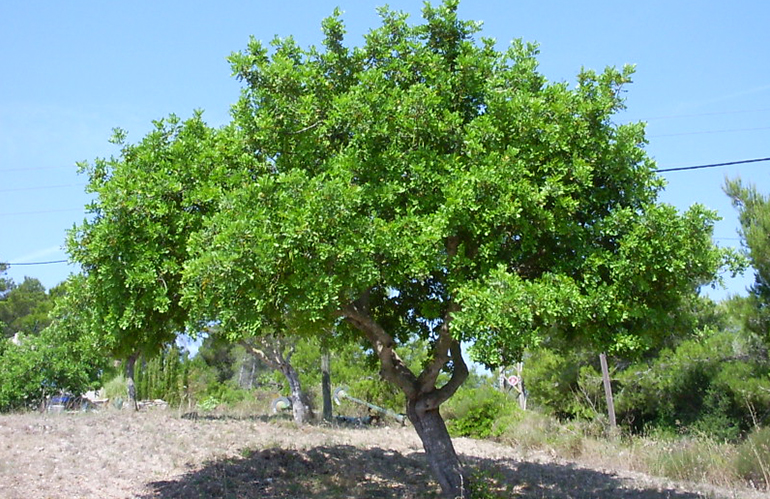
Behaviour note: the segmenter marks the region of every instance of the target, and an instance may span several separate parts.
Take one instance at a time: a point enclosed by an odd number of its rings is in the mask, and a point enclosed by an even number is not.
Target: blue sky
[[[50,1],[23,2],[7,0],[0,7],[0,261],[27,263],[66,259],[62,248],[66,230],[85,218],[85,178],[76,174],[75,163],[117,153],[107,141],[113,127],[124,128],[135,142],[150,129],[152,121],[173,113],[188,118],[194,109],[202,109],[210,125],[226,124],[240,88],[225,59],[229,53],[245,48],[250,35],[267,42],[275,35],[293,35],[301,45],[321,44],[320,22],[338,6],[343,10],[350,44],[359,44],[364,33],[379,23],[375,8],[385,2],[368,0],[262,1]],[[502,49],[515,37],[541,44],[540,70],[549,80],[573,82],[581,67],[600,70],[606,66],[638,65],[634,83],[627,88],[627,110],[617,117],[618,122],[648,121],[649,154],[664,168],[770,157],[770,67],[768,63],[770,3],[759,1],[574,1],[464,0],[459,7],[462,18],[484,21],[483,36],[495,38]],[[725,177],[739,176],[770,193],[770,162],[664,174],[669,183],[661,199],[682,209],[700,202],[723,216],[714,233],[719,245],[738,246],[736,214],[722,190]],[[19,283],[25,275],[39,278],[47,288],[63,280],[75,267],[58,264],[12,267],[7,274]],[[744,294],[752,276],[729,281],[727,290],[711,293],[718,298],[730,293]],[[390,1],[391,8],[408,12],[418,22],[422,1]]]

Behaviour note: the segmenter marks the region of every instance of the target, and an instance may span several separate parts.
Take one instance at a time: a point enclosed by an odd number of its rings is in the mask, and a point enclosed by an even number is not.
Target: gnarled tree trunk
[[[134,411],[138,411],[138,406],[136,396],[136,389],[134,377],[135,377],[135,364],[140,353],[136,352],[127,359],[126,366],[127,391],[129,407]]]
[[[437,408],[428,410],[420,409],[423,404],[419,399],[407,401],[407,414],[423,444],[426,455],[434,477],[438,482],[447,497],[452,499],[469,497],[468,480],[461,463],[457,455],[444,421]]]
[[[322,382],[323,416],[323,420],[328,422],[332,420],[332,396],[331,387],[330,366],[331,356],[327,349],[322,352],[321,364]]]
[[[314,417],[313,411],[308,399],[302,388],[298,373],[291,364],[291,357],[293,353],[293,346],[286,344],[283,338],[271,336],[258,339],[244,340],[240,343],[250,352],[259,358],[272,368],[281,372],[289,384],[293,415],[295,422],[300,425],[305,424]]]
[[[381,376],[401,389],[407,400],[407,414],[421,440],[432,472],[442,489],[443,494],[447,499],[470,498],[470,484],[457,455],[443,419],[439,411],[439,406],[451,397],[468,376],[468,370],[461,353],[460,342],[452,337],[449,328],[453,312],[458,308],[450,300],[433,348],[431,359],[418,376],[413,373],[395,351],[395,340],[369,314],[367,293],[341,311],[341,315],[368,339],[378,356],[381,366]],[[440,387],[436,386],[439,374],[447,366],[451,367],[450,381]]]
[[[298,373],[287,360],[278,368],[286,378],[290,388],[290,399],[292,403],[292,409],[294,420],[299,424],[304,424],[313,418],[313,412],[308,399],[302,388]]]

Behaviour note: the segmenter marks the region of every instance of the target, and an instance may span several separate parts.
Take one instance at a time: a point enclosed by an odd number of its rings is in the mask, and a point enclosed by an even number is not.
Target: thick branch
[[[451,299],[443,318],[443,322],[439,330],[439,337],[435,345],[433,358],[420,375],[418,379],[420,390],[424,393],[430,392],[435,388],[435,384],[441,371],[450,359],[450,349],[455,341],[452,336],[450,328],[450,324],[452,319],[452,313],[460,309]]]
[[[271,348],[272,352],[266,352],[265,349],[260,349],[255,345],[245,340],[241,340],[239,343],[251,353],[259,358],[272,368],[277,370],[281,370],[284,363],[280,354],[275,348]]]
[[[409,399],[416,396],[419,391],[417,380],[415,376],[404,363],[395,350],[395,343],[392,337],[375,321],[366,313],[359,308],[354,303],[345,308],[342,312],[342,316],[354,327],[363,333],[374,349],[381,363],[381,375],[387,380],[393,383],[401,389]]]
[[[459,341],[453,341],[450,349],[453,366],[452,374],[450,380],[443,386],[439,389],[429,394],[421,408],[425,410],[429,410],[437,408],[444,402],[450,398],[465,381],[468,377],[469,371],[463,358]]]
[[[452,319],[452,314],[460,309],[450,296],[447,307],[442,320],[442,324],[439,330],[439,336],[434,349],[434,354],[432,360],[423,370],[418,379],[421,392],[426,393],[434,390],[436,382],[441,371],[450,359],[450,349],[454,341],[451,332],[450,326]],[[448,259],[448,265],[456,256],[461,238],[455,236],[447,238],[446,247]]]

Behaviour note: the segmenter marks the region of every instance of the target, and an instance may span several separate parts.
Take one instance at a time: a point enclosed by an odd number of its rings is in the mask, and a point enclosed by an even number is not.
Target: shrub
[[[465,436],[477,438],[497,438],[506,431],[507,427],[520,419],[520,410],[516,401],[510,396],[487,385],[483,385],[476,388],[468,388],[462,389],[445,405],[444,414],[450,434],[454,436]]]
[[[104,392],[104,396],[112,401],[125,398],[127,395],[127,382],[124,375],[120,374],[105,383],[103,387]]]

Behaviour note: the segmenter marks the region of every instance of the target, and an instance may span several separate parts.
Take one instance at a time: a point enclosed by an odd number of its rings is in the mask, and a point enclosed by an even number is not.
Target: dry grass
[[[181,419],[177,411],[152,410],[138,413],[107,411],[101,413],[49,415],[29,414],[0,416],[0,497],[5,499],[30,498],[303,498],[438,498],[438,489],[431,480],[419,440],[411,428],[385,427],[362,429],[311,426],[298,428],[288,421],[264,422],[261,418],[221,416],[191,420]],[[747,491],[739,492],[687,487],[634,473],[604,468],[594,469],[558,457],[556,448],[536,448],[533,435],[528,436],[531,447],[523,453],[503,444],[460,438],[455,445],[472,474],[476,475],[484,497],[555,498],[693,499],[704,497],[762,497]],[[589,440],[575,438],[568,447],[577,460],[604,451]],[[541,431],[533,424],[529,432]]]

